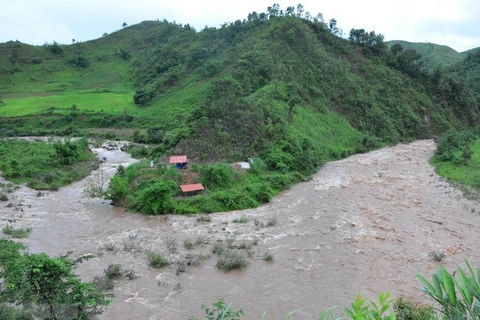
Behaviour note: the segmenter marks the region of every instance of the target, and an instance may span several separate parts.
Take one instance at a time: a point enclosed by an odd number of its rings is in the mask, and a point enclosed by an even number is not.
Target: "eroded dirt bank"
[[[423,299],[415,274],[431,275],[439,265],[428,255],[435,251],[446,253],[444,261],[449,268],[467,258],[475,265],[479,265],[479,251],[477,247],[480,206],[468,200],[435,174],[428,162],[435,148],[433,141],[426,140],[392,147],[330,163],[321,168],[311,181],[299,184],[278,196],[269,204],[247,211],[212,214],[209,222],[197,221],[196,217],[176,216],[147,217],[113,208],[105,200],[88,198],[82,191],[92,177],[37,198],[37,192],[21,187],[14,195],[11,208],[1,208],[2,228],[9,220],[16,226],[29,226],[34,229],[29,238],[23,240],[33,252],[44,251],[51,255],[65,254],[70,251],[75,258],[91,252],[99,256],[82,264],[78,271],[86,280],[101,274],[110,263],[117,263],[139,276],[133,280],[117,280],[114,291],[116,298],[103,314],[101,319],[186,319],[191,315],[201,316],[200,304],[209,304],[221,296],[246,312],[245,319],[259,319],[263,311],[268,311],[267,319],[281,319],[287,312],[299,309],[291,319],[313,319],[319,311],[334,305],[347,306],[358,292],[371,298],[381,291],[390,291],[394,294]],[[250,263],[244,271],[221,272],[214,267],[218,258],[210,252],[217,242],[250,243]],[[119,150],[109,151],[98,148],[99,155],[108,159],[100,168],[110,176],[119,164],[128,164],[133,160]],[[168,268],[156,270],[148,267],[147,254],[151,251],[163,252],[173,262]],[[188,255],[206,258],[197,266],[188,266],[179,273],[179,267]],[[262,260],[266,253],[274,253],[273,263]],[[234,223],[233,219],[248,217],[248,223]],[[194,245],[185,248],[185,241]]]

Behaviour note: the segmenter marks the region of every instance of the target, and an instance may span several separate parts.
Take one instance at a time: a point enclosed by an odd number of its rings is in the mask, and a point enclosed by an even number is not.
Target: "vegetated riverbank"
[[[435,167],[438,174],[456,183],[468,193],[472,196],[479,192],[470,192],[468,187],[472,187],[479,191],[480,187],[480,130],[476,128],[457,132],[452,132],[443,135],[438,138],[438,147],[434,157],[430,161]]]
[[[44,251],[51,255],[59,255],[71,251],[75,257],[95,252],[97,257],[83,263],[77,271],[86,279],[92,278],[114,262],[134,271],[138,277],[134,280],[122,279],[116,282],[114,303],[102,314],[102,319],[129,319],[133,315],[138,318],[163,319],[185,319],[192,315],[201,316],[200,304],[209,304],[221,296],[246,312],[245,319],[257,319],[264,311],[268,311],[268,319],[282,318],[289,311],[300,309],[291,319],[312,319],[322,310],[333,305],[346,306],[358,292],[373,299],[380,291],[391,291],[394,296],[405,296],[422,302],[421,283],[414,277],[419,272],[427,277],[436,271],[438,263],[431,257],[436,251],[444,254],[443,262],[450,268],[468,258],[473,266],[478,266],[480,257],[475,242],[478,237],[478,204],[468,200],[436,174],[428,162],[436,147],[432,140],[423,140],[357,155],[324,165],[311,181],[297,184],[260,208],[209,215],[205,220],[184,216],[144,216],[127,213],[104,200],[87,198],[82,191],[93,176],[37,198],[36,191],[23,187],[13,192],[14,207],[2,208],[4,225],[10,219],[16,227],[32,227],[32,234],[22,241],[34,252]],[[217,243],[235,244],[250,243],[252,253],[246,268],[225,273],[216,269],[217,258],[211,251]],[[99,168],[111,177],[120,164],[127,165],[134,160],[119,150],[94,150],[107,159]],[[149,267],[149,252],[161,252],[172,263],[161,269]],[[187,265],[184,272],[177,272],[188,254],[206,258],[198,266]],[[273,255],[273,261],[264,261],[265,252]]]
[[[96,156],[89,150],[87,139],[81,139],[61,141],[66,139],[53,139],[52,137],[51,141],[44,141],[20,139],[4,139],[0,140],[0,169],[2,176],[16,183],[26,183],[29,187],[39,190],[56,190],[61,187],[84,178],[94,169],[98,168],[98,161],[96,161]]]

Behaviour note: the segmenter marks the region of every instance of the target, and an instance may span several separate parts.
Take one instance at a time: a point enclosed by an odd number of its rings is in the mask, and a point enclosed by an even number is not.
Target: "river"
[[[113,207],[106,200],[89,198],[82,190],[102,172],[111,177],[119,165],[128,165],[136,160],[119,150],[93,149],[99,156],[107,158],[99,170],[83,180],[53,192],[38,193],[25,187],[18,189],[11,197],[12,206],[2,208],[1,227],[10,222],[15,227],[33,227],[32,235],[22,240],[32,252],[45,252],[53,256],[68,253],[75,258],[91,253],[97,256],[83,263],[76,271],[84,280],[92,280],[95,275],[101,275],[110,263],[120,264],[138,277],[132,280],[115,280],[115,299],[99,318],[104,319],[186,320],[191,316],[202,317],[200,306],[224,298],[235,309],[244,309],[246,319],[258,319],[267,311],[265,319],[281,319],[290,311],[297,310],[290,319],[313,319],[323,310],[332,306],[347,307],[358,293],[373,299],[380,292],[390,291],[396,297],[401,296],[429,303],[428,298],[422,295],[420,282],[414,276],[419,273],[429,278],[440,264],[432,259],[432,252],[445,253],[443,263],[450,269],[467,259],[475,266],[480,264],[477,243],[479,238],[480,208],[477,203],[467,199],[434,171],[428,160],[433,154],[436,144],[431,140],[421,140],[350,157],[321,167],[310,181],[297,184],[274,198],[272,202],[255,209],[211,214],[209,221],[200,221],[194,216],[144,216]],[[241,271],[221,272],[215,266],[217,258],[212,252],[212,247],[219,242],[234,244],[249,243],[249,266]],[[164,269],[154,269],[148,266],[148,252],[162,252],[172,263]],[[190,266],[181,265],[187,254],[195,257],[200,265]],[[247,223],[234,223],[240,217],[246,217]],[[263,260],[265,254],[273,255],[273,261]]]

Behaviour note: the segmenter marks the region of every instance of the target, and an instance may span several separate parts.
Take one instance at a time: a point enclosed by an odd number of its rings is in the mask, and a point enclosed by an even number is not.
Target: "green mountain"
[[[267,13],[251,13],[245,21],[238,20],[218,28],[207,28],[198,32],[189,26],[163,21],[147,21],[121,30],[93,41],[63,45],[54,42],[43,46],[31,46],[15,42],[0,44],[0,83],[3,105],[0,109],[4,134],[79,134],[100,129],[136,129],[132,137],[136,141],[156,144],[155,153],[186,152],[193,159],[204,161],[245,159],[250,156],[262,157],[269,169],[292,172],[309,173],[326,161],[394,142],[428,137],[447,130],[478,124],[478,100],[470,90],[444,73],[430,74],[420,67],[418,55],[398,47],[388,48],[381,35],[353,29],[349,40],[339,38],[337,26],[302,14],[297,15],[270,8]],[[455,87],[448,92],[444,91],[445,86]]]
[[[468,87],[472,89],[478,94],[480,94],[480,49],[478,48],[466,52],[466,57],[462,60],[446,68],[446,72],[448,72],[452,74],[458,78],[463,80]]]
[[[391,47],[396,44],[400,45],[406,49],[413,49],[422,56],[421,59],[425,65],[429,69],[434,69],[437,65],[441,65],[446,66],[457,62],[461,60],[466,57],[466,52],[460,53],[451,48],[447,46],[430,43],[417,43],[398,40],[387,41],[387,46]]]

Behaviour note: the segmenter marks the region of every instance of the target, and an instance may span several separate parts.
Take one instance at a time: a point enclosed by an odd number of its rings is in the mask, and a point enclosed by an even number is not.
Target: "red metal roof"
[[[184,192],[189,192],[200,191],[204,190],[204,188],[202,184],[200,183],[196,184],[192,184],[184,185],[180,185],[181,190]]]
[[[186,155],[182,155],[180,156],[170,156],[170,164],[185,163],[189,162]]]

